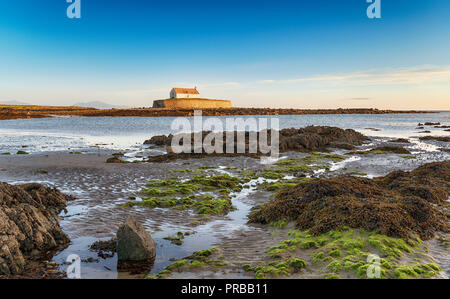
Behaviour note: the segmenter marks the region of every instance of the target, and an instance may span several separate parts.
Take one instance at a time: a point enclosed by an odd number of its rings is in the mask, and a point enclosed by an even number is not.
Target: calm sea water
[[[155,135],[177,133],[170,128],[175,117],[148,118],[142,117],[57,117],[59,118],[37,119],[0,120],[0,152],[14,152],[26,147],[28,152],[56,151],[86,149],[95,146],[102,148],[125,149],[140,145],[147,139]],[[294,115],[276,116],[279,120],[280,128],[288,128],[292,127],[299,128],[311,125],[323,125],[354,129],[369,136],[396,137],[412,137],[423,136],[423,134],[417,134],[417,124],[427,122],[439,122],[443,125],[450,125],[450,111],[443,111],[438,113],[416,114],[357,115]],[[435,135],[450,135],[450,132],[431,127],[426,127]],[[271,118],[267,116],[244,116],[244,118],[254,117]],[[225,117],[217,117],[225,124]],[[374,131],[366,128],[375,128],[380,130]],[[204,116],[203,120],[209,118]]]

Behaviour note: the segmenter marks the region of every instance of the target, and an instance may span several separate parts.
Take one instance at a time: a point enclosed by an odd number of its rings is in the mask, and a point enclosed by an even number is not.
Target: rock
[[[377,147],[372,151],[379,151],[388,153],[403,154],[411,154],[411,152],[409,150],[399,146],[380,146],[382,147]]]
[[[426,164],[410,172],[396,171],[383,177],[372,179],[348,176],[315,179],[290,187],[283,189],[269,202],[254,208],[249,216],[249,221],[253,223],[261,223],[265,224],[282,219],[294,220],[298,229],[307,230],[316,235],[347,226],[377,232],[395,237],[411,238],[418,235],[423,239],[430,239],[439,231],[448,231],[448,219],[446,214],[440,210],[439,206],[445,206],[450,192],[450,161],[445,161]]]
[[[116,251],[117,241],[114,237],[112,239],[104,241],[101,240],[97,241],[90,245],[89,250],[97,252],[98,257],[100,257],[104,259],[108,258],[113,257]]]
[[[41,254],[60,246],[69,243],[69,238],[61,229],[58,222],[59,218],[58,215],[66,206],[66,201],[74,198],[67,196],[55,189],[49,188],[39,184],[28,184],[16,186],[5,183],[0,183],[0,274],[7,275],[14,275],[19,274],[25,270],[27,258]]]
[[[155,136],[148,140],[144,141],[144,143],[145,145],[150,144],[161,146],[166,145],[170,145],[173,136],[172,134],[168,136],[165,135]]]
[[[347,153],[348,154],[362,155],[375,154],[386,154],[390,153],[399,154],[412,154],[409,150],[399,146],[381,146],[369,150],[367,151],[355,151]]]
[[[356,148],[354,145],[348,143],[342,142],[332,142],[331,144],[330,142],[330,147],[335,148],[348,150],[352,150]]]
[[[370,130],[375,132],[382,131],[380,129],[374,128],[365,128],[366,130]]]
[[[105,251],[112,252],[112,253],[116,252],[117,240],[118,239],[113,238],[112,239],[105,241],[99,240],[90,245],[89,249],[93,251]]]
[[[109,158],[106,160],[106,163],[122,163],[122,160],[116,156]]]
[[[132,217],[128,217],[123,225],[119,229],[117,233],[117,245],[116,249],[118,254],[118,260],[124,262],[130,261],[134,262],[149,261],[154,260],[156,253],[156,243],[148,232]]]
[[[446,142],[450,142],[450,137],[448,136],[427,136],[423,137],[418,138],[423,141],[433,140],[435,141]]]
[[[435,123],[431,122],[427,122],[423,125],[428,126],[438,126],[442,124],[438,122]]]
[[[353,150],[354,146],[363,144],[369,138],[351,129],[345,130],[337,127],[319,126],[309,126],[309,127],[298,129],[293,128],[287,129],[283,129],[279,131],[279,152],[283,152],[296,151],[300,152],[325,151],[332,147],[336,147]],[[194,146],[194,134],[184,134],[191,143],[191,152],[187,153],[174,154],[167,145],[171,145],[173,136],[169,135],[155,136],[146,142],[146,144],[156,144],[165,145],[169,152],[165,155],[153,156],[146,161],[150,162],[160,162],[188,158],[202,158],[206,156],[233,156],[237,155],[256,156],[261,156],[261,152],[249,154],[249,132],[245,132],[243,140],[243,148],[245,148],[245,153],[238,154],[237,147],[239,139],[236,131],[233,132],[224,132],[223,137],[223,153],[219,154],[207,154],[202,148],[202,152],[197,153],[193,152]],[[227,154],[227,133],[234,134],[234,149],[233,154]],[[211,132],[203,130],[202,135],[203,141]],[[272,135],[270,129],[267,133],[267,138],[269,145]],[[255,134],[258,141],[260,135],[266,131],[260,131]]]
[[[397,138],[399,139],[394,139],[389,142],[396,143],[409,143],[411,142],[407,139],[403,138]]]

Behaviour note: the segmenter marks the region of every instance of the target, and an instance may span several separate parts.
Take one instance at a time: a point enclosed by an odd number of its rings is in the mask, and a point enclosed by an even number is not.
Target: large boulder
[[[50,250],[54,249],[60,245],[66,244],[70,241],[68,237],[61,229],[58,222],[59,220],[58,214],[66,207],[66,201],[73,198],[62,193],[55,189],[49,188],[39,184],[29,184],[16,186],[0,182],[0,275],[14,275],[24,271],[27,257],[35,256]]]
[[[144,229],[142,225],[137,222],[134,217],[130,216],[126,220],[124,224],[120,227],[117,233],[117,250],[119,262],[138,262],[153,261],[156,254],[156,244],[150,234]]]

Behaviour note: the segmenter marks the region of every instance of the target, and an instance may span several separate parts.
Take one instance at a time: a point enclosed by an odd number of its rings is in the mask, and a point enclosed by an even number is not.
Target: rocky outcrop
[[[448,136],[427,136],[423,137],[418,138],[423,141],[427,141],[432,140],[442,142],[450,142],[450,137]]]
[[[390,142],[395,143],[412,143],[407,139],[403,138],[400,138],[396,139],[390,140]]]
[[[119,158],[115,156],[114,157],[108,158],[106,161],[106,163],[111,164],[118,163],[122,163],[123,161]]]
[[[148,232],[132,217],[128,217],[123,225],[119,229],[117,233],[117,244],[116,248],[119,262],[135,262],[150,261],[154,260],[156,253],[156,243]]]
[[[0,274],[5,275],[13,275],[18,274],[25,269],[27,258],[53,249],[60,245],[66,244],[70,241],[68,237],[61,229],[58,222],[58,216],[61,211],[65,209],[67,200],[73,199],[72,197],[64,194],[55,189],[46,187],[39,184],[29,184],[16,186],[5,183],[0,183]]]
[[[283,129],[279,131],[279,152],[299,151],[300,152],[323,151],[327,151],[332,148],[354,149],[355,145],[360,145],[365,141],[369,139],[362,134],[351,129],[345,130],[337,127],[317,126],[310,126],[305,128],[299,129],[292,128],[288,129]],[[234,154],[226,154],[227,150],[227,133],[223,133],[223,154],[214,154],[214,156],[231,156],[242,155],[257,156],[262,154],[260,153],[249,154],[249,148],[250,132],[245,132],[243,141],[244,141],[243,147],[245,148],[245,153],[239,154],[237,149],[239,142],[238,134],[235,130],[234,135]],[[148,162],[158,162],[189,158],[201,158],[207,155],[205,152],[201,153],[186,153],[176,154],[168,152],[168,155],[163,155],[151,157]],[[170,146],[174,137],[173,135],[163,135],[159,136],[155,136],[143,143],[150,144]],[[259,142],[261,133],[267,134],[268,144],[271,144],[272,131],[266,131],[256,132],[256,138]],[[191,143],[191,148],[194,149],[194,134],[186,134]],[[203,141],[211,132],[205,130],[202,134]]]
[[[349,152],[346,154],[353,155],[358,155],[379,154],[411,154],[411,153],[408,149],[398,146],[382,146],[374,148],[366,151],[355,151]]]
[[[166,145],[170,145],[173,135],[171,134],[167,136],[165,135],[161,135],[155,136],[148,140],[144,141],[144,143],[145,145],[150,144],[160,146]]]
[[[350,148],[351,146],[360,145],[365,141],[369,139],[362,134],[351,129],[345,130],[337,127],[319,126],[309,126],[301,129],[295,129],[293,128],[280,130],[280,152],[295,151],[308,152],[310,151],[325,150],[332,147],[337,147],[341,148],[345,145]]]
[[[319,234],[345,227],[358,228],[370,231],[374,231],[394,237],[410,237],[419,236],[424,239],[432,238],[437,231],[448,231],[448,216],[438,208],[445,203],[448,198],[450,187],[450,161],[427,164],[410,172],[396,171],[384,177],[373,179],[348,176],[311,180],[283,190],[276,194],[274,199],[266,204],[256,207],[249,216],[250,222],[265,224],[282,219],[294,220],[299,229],[307,229],[314,234]]]

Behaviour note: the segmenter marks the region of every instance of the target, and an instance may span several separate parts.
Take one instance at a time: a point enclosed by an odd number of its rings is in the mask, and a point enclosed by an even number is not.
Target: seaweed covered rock
[[[320,126],[309,126],[301,129],[284,129],[280,131],[280,152],[295,151],[307,152],[312,151],[326,150],[330,147],[342,147],[344,143],[348,148],[352,145],[360,145],[365,141],[369,139],[362,134],[351,129],[344,130],[336,127]]]
[[[145,146],[146,145],[150,144],[160,146],[166,145],[170,145],[173,135],[172,134],[168,135],[169,136],[163,135],[153,136],[151,139],[144,141]]]
[[[432,140],[442,142],[450,142],[450,136],[426,136],[418,138],[423,141],[428,141]]]
[[[299,229],[309,229],[312,234],[319,234],[346,226],[374,231],[391,236],[402,237],[409,237],[417,235],[424,239],[431,238],[436,231],[445,229],[448,222],[447,216],[440,212],[432,203],[439,202],[448,198],[449,183],[450,161],[427,164],[409,173],[401,172],[394,172],[382,178],[375,179],[347,176],[314,180],[301,183],[293,187],[287,188],[279,192],[272,201],[254,209],[249,216],[250,222],[259,223],[268,223],[284,219],[294,220]],[[439,187],[439,191],[433,191],[434,187]]]
[[[115,163],[121,163],[123,162],[119,157],[115,156],[114,157],[108,158],[106,161],[106,163],[110,164]]]
[[[337,148],[352,149],[356,146],[361,144],[369,138],[356,131],[351,129],[344,130],[336,127],[320,126],[310,126],[305,128],[299,129],[292,128],[288,129],[283,129],[279,131],[279,152],[297,151],[301,152],[322,151],[326,151],[330,148]],[[250,132],[245,132],[244,139],[240,140],[238,133],[235,131],[222,134],[223,154],[219,154],[225,156],[234,154],[226,154],[227,150],[227,134],[231,133],[235,136],[229,140],[233,140],[234,148],[233,153],[239,153],[238,144],[245,148],[245,153],[233,155],[251,155],[249,150],[250,146],[249,142],[251,134]],[[167,160],[171,160],[188,156],[201,158],[205,156],[205,152],[202,148],[202,152],[196,153],[183,153],[177,154],[171,153],[150,159],[149,162],[158,162]],[[143,143],[147,144],[164,145],[168,147],[172,144],[173,135],[162,135],[153,137]],[[272,130],[253,132],[259,141],[262,133],[267,134],[268,144],[271,144]],[[194,133],[179,134],[185,136],[191,143],[191,149],[194,150]],[[202,140],[205,140],[212,133],[208,131],[202,131]],[[259,151],[260,147],[258,145],[258,152],[252,154],[254,155],[262,154]]]
[[[411,143],[408,139],[404,138],[400,138],[396,139],[390,140],[390,142],[395,143]]]
[[[398,146],[381,146],[369,150],[367,151],[356,151],[346,153],[349,155],[358,155],[379,154],[411,154],[411,153],[408,149]]]
[[[58,215],[66,206],[66,202],[72,198],[62,193],[55,189],[49,188],[39,184],[29,184],[18,186],[11,185],[6,183],[0,183],[0,274],[9,275],[14,275],[24,271],[27,257],[39,255],[39,254],[55,248],[60,245],[66,244],[70,241],[68,237],[61,229],[58,223]]]
[[[426,164],[410,172],[398,171],[393,172],[383,177],[376,179],[376,182],[380,185],[386,188],[397,192],[404,196],[417,196],[431,203],[437,204],[441,204],[448,200],[450,187],[450,161],[445,161]]]

